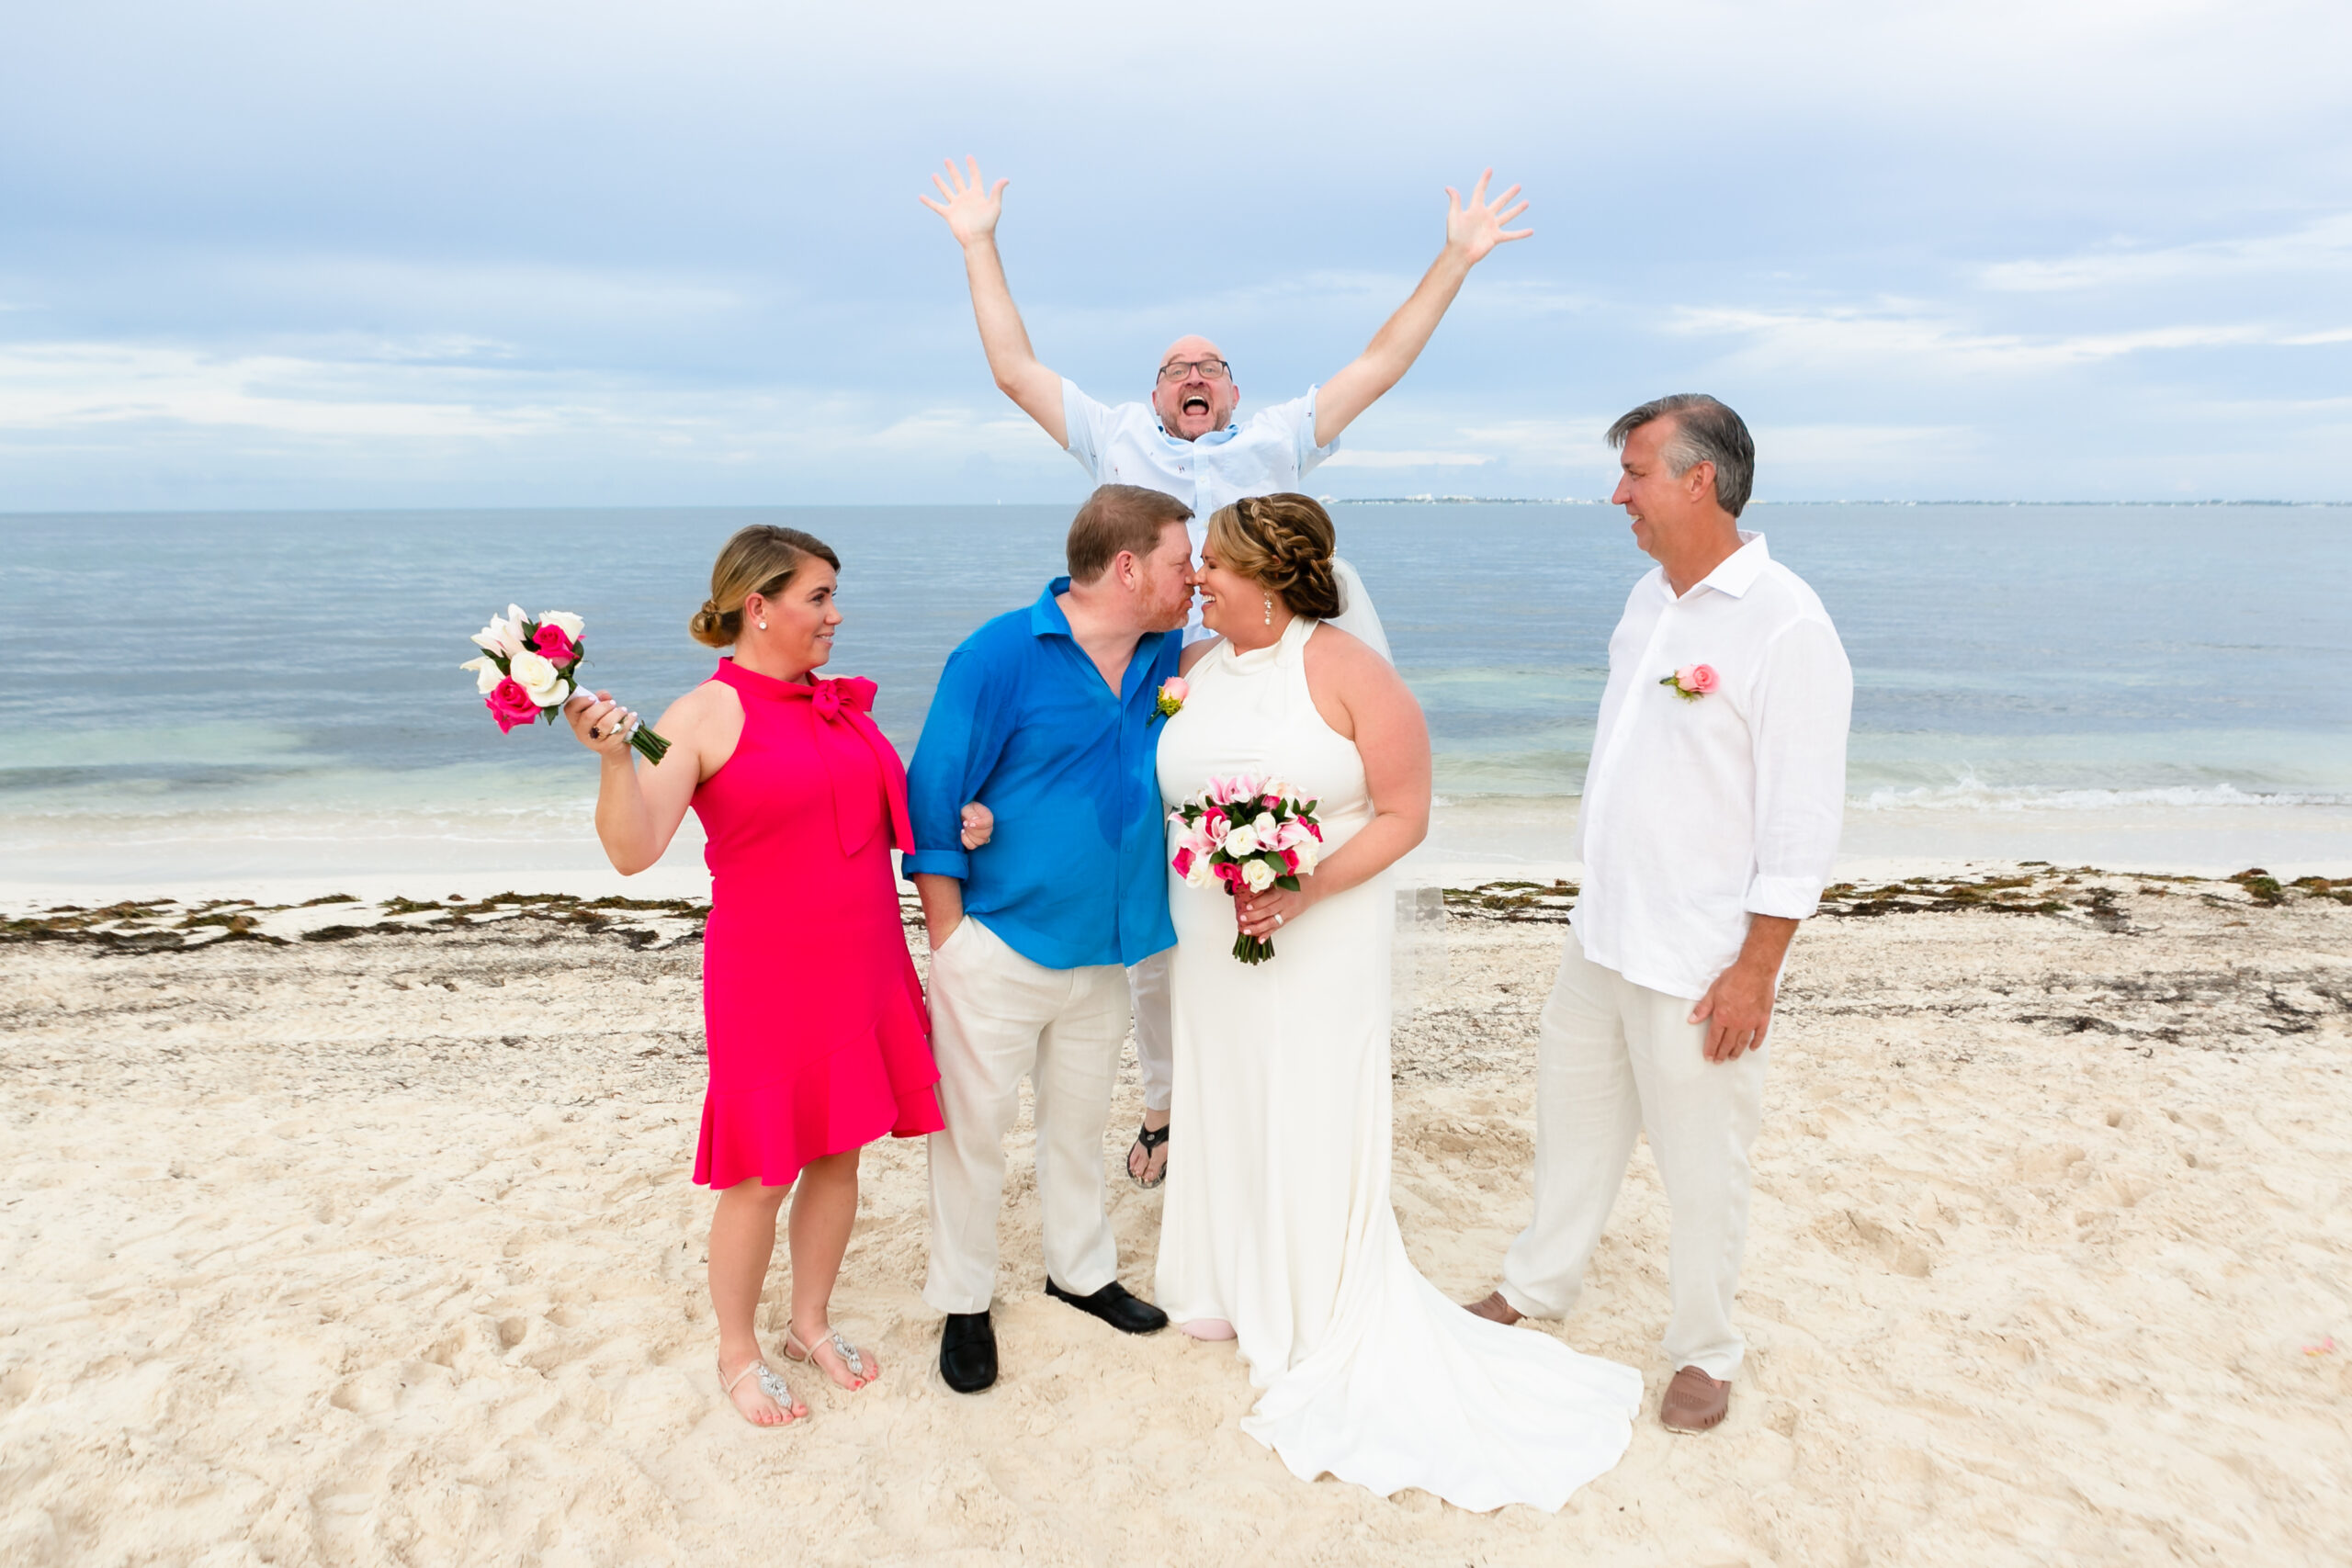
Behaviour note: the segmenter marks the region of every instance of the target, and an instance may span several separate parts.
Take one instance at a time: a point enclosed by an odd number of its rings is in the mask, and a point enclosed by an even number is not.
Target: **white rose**
[[[482,631],[474,635],[471,640],[486,650],[509,656],[528,651],[521,638],[519,627],[507,622],[504,618],[494,616]]]
[[[1229,829],[1222,846],[1228,854],[1238,860],[1255,852],[1261,845],[1253,825],[1242,825]]]
[[[508,674],[526,689],[535,703],[542,707],[559,705],[571,695],[571,684],[564,680],[552,662],[537,653],[524,651],[510,656]]]
[[[503,676],[494,660],[486,656],[460,664],[459,669],[477,672],[478,693],[486,696],[494,689]]]
[[[1183,878],[1187,886],[1197,888],[1205,887],[1215,880],[1212,864],[1205,854],[1195,856]]]
[[[1315,869],[1319,856],[1320,843],[1310,836],[1306,836],[1288,847],[1298,858],[1297,874],[1302,875],[1311,874]]]
[[[1267,863],[1261,860],[1251,859],[1243,865],[1242,879],[1246,886],[1252,892],[1263,891],[1273,884],[1276,874]]]
[[[1261,811],[1250,824],[1256,834],[1260,843],[1272,846],[1281,828],[1271,812]]]
[[[561,628],[569,638],[578,641],[584,628],[584,620],[577,615],[566,612],[546,612],[539,618],[541,625],[553,625]]]

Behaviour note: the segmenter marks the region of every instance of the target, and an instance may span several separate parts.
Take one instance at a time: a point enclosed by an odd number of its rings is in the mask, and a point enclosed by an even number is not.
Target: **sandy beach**
[[[935,1375],[936,1316],[924,1307],[922,1148],[876,1145],[835,1318],[883,1358],[882,1382],[854,1397],[789,1369],[812,1418],[780,1433],[743,1425],[717,1393],[702,1251],[709,1199],[687,1180],[700,1096],[697,920],[691,904],[597,908],[576,898],[60,911],[7,924],[0,964],[0,1561],[14,1564],[741,1563],[2322,1563],[2352,1560],[2352,888],[2027,870],[1843,889],[1800,934],[1779,1020],[1742,1305],[1751,1358],[1724,1428],[1680,1438],[1657,1427],[1667,1211],[1641,1153],[1576,1316],[1538,1329],[1643,1369],[1649,1402],[1625,1461],[1554,1517],[1518,1507],[1487,1516],[1293,1476],[1237,1427],[1252,1396],[1229,1345],[1125,1337],[1044,1296],[1027,1145],[1014,1147],[998,1320],[1006,1371],[987,1395],[957,1397]],[[1534,1021],[1559,952],[1560,893],[1508,886],[1450,897],[1442,980],[1428,979],[1396,1040],[1396,1203],[1415,1262],[1455,1296],[1483,1294],[1528,1206]],[[1114,1181],[1125,1280],[1148,1292],[1160,1198]],[[1121,1161],[1137,1105],[1131,1070],[1103,1153]]]

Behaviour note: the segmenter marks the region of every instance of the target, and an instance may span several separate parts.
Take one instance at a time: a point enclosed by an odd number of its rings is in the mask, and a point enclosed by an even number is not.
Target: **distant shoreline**
[[[1994,507],[2142,508],[2196,509],[2227,507],[2314,508],[2352,508],[2352,501],[2241,500],[2098,501],[1967,499],[1910,500],[1885,498],[1856,498],[1820,500],[1757,498],[1747,504],[1752,507],[1792,506]],[[1341,497],[1325,494],[1317,498],[1327,504],[1355,505],[1540,505],[1613,507],[1612,502],[1585,498],[1533,497],[1489,497],[1425,494],[1398,497]]]

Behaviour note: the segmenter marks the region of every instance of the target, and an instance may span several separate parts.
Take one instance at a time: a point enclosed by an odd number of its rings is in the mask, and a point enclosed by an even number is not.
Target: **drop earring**
[[[1272,604],[1271,594],[1265,594],[1264,599],[1264,620],[1266,625],[1271,626]]]

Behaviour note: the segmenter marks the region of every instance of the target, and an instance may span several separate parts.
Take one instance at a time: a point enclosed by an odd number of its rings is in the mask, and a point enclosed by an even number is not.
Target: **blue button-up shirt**
[[[1061,576],[1029,608],[995,617],[958,646],[942,672],[910,771],[910,806],[917,848],[901,863],[904,874],[933,874],[962,880],[964,908],[1025,958],[1050,968],[1136,963],[1175,943],[1167,907],[1163,817],[1155,772],[1157,690],[1177,669],[1181,632],[1142,636],[1115,695],[1075,638],[1057,598],[1070,584]],[[996,818],[991,842],[968,853],[961,848],[961,807],[976,798]]]

